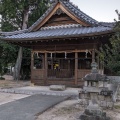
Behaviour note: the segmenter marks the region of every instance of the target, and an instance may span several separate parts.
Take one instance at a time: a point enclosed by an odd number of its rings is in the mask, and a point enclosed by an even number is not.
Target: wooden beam
[[[35,52],[31,51],[31,81],[32,79],[33,72],[34,62],[34,56],[33,58],[34,53]]]
[[[47,52],[45,52],[45,72],[44,85],[48,84],[47,83],[47,71],[48,67],[47,62]]]
[[[42,50],[44,51],[40,50],[34,50],[34,52],[47,53],[45,52],[50,53],[66,53],[64,52],[69,53],[73,53],[78,52],[76,53],[81,52],[85,52],[86,50],[87,49],[83,50],[71,50],[59,51],[50,51]],[[89,49],[87,50],[92,51],[94,49]]]
[[[90,26],[90,25],[86,23],[81,21],[81,20],[71,13],[66,9],[65,8],[61,3],[60,6],[60,7],[67,15],[80,24],[84,26]]]
[[[53,14],[54,16],[54,14],[57,10],[58,9],[60,8],[61,9],[70,17],[78,23],[84,26],[90,26],[90,25],[82,21],[74,15],[71,13],[66,9],[65,8],[62,4],[58,3],[48,16],[45,17],[40,24],[33,29],[33,31],[36,31],[42,26],[50,19]]]
[[[92,62],[95,62],[95,49],[93,49],[92,52]]]
[[[53,10],[48,16],[47,15],[45,19],[43,19],[43,20],[38,26],[33,29],[33,31],[36,31],[37,30],[42,26],[49,20],[52,15],[54,15],[54,14],[59,7],[60,5],[60,3],[58,3]]]
[[[77,85],[78,75],[78,52],[75,52],[75,85]]]

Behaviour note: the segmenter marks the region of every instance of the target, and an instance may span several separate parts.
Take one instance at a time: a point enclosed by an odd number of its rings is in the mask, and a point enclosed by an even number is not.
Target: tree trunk
[[[20,72],[22,60],[22,56],[23,48],[21,46],[19,49],[18,55],[15,66],[14,71],[14,80],[19,80],[20,78]]]
[[[18,55],[15,66],[14,71],[14,80],[19,80],[20,79],[20,75],[21,65],[22,61],[23,49],[21,46],[19,49]],[[25,9],[23,15],[24,13],[23,20],[22,30],[25,29],[27,29],[28,17],[29,8],[27,8]]]

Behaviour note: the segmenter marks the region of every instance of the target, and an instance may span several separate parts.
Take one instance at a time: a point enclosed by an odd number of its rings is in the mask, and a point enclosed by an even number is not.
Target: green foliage
[[[114,27],[115,33],[111,38],[110,37],[109,43],[102,46],[100,55],[101,61],[103,61],[104,66],[108,69],[115,75],[120,75],[120,21],[117,21],[116,24],[115,29]]]
[[[4,69],[9,66],[8,65],[10,62],[13,66],[17,57],[18,47],[13,45],[11,45],[7,43],[0,41],[0,71],[1,77],[5,72],[6,71]]]
[[[27,10],[29,13],[29,17],[28,24],[27,22],[28,27],[32,25],[46,10],[49,4],[49,0],[0,0],[0,15],[2,15],[1,24],[1,30],[6,32],[9,31],[14,31],[22,29],[24,15],[24,11]],[[16,61],[17,56],[19,47],[14,45],[9,44],[2,42],[0,42],[0,73],[3,74],[4,72],[4,68],[6,68],[9,64],[14,65]],[[26,74],[26,76],[29,76],[30,72],[30,55],[31,53],[29,49],[24,49],[23,52],[23,56],[22,67],[21,72],[23,77],[23,74]]]
[[[22,80],[27,79],[27,81],[30,77],[30,69],[31,65],[30,67],[31,63],[31,56],[30,58],[31,54],[31,50],[29,49],[24,49],[23,52],[23,57],[21,71],[21,78]]]
[[[14,31],[20,29],[22,29],[24,10],[28,10],[29,12],[29,16],[28,27],[34,23],[46,10],[48,6],[49,3],[48,0],[1,0],[0,3],[0,14],[2,15],[1,28],[2,31]]]

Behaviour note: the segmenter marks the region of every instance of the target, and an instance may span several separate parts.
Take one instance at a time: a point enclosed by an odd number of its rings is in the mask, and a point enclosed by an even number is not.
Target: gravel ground
[[[14,81],[12,76],[8,75],[7,75],[2,76],[6,79],[4,80],[0,80],[0,89],[1,89],[5,88],[3,89],[8,88],[15,88],[20,87],[29,86],[30,85],[30,81],[21,81],[23,80]]]
[[[79,120],[79,116],[81,115],[84,110],[84,108],[80,107],[78,103],[78,100],[74,99],[70,100],[67,100],[57,105],[52,108],[49,109],[43,113],[39,115],[38,116],[36,120]],[[21,81],[15,82],[12,77],[13,76],[5,76],[6,80],[0,80],[0,89],[7,88],[21,87],[28,86],[30,85],[30,81]],[[0,93],[0,105],[3,104],[13,101],[24,98],[24,97],[28,97],[29,95],[16,94],[6,93]],[[113,119],[111,120],[120,120],[120,101],[119,101],[115,103],[115,108],[112,110],[106,110],[107,116],[109,116]],[[39,111],[38,112],[39,114]]]
[[[39,117],[35,120],[80,120],[79,118],[82,113],[83,113],[84,109],[85,108],[80,107],[78,103],[78,100],[68,100],[66,101],[65,101],[61,103],[46,111],[42,114],[38,116]],[[120,120],[120,102],[116,102],[118,103],[115,103],[115,107],[114,110],[105,110],[107,114],[107,116],[110,116],[111,118],[111,120]]]
[[[6,75],[2,76],[6,79],[4,80],[0,80],[0,89],[11,88],[21,87],[30,85],[30,81],[14,81],[12,76],[8,75]],[[20,99],[30,96],[30,95],[17,94],[5,93],[0,93],[0,105],[10,102]]]
[[[77,100],[68,100],[66,101],[65,101],[57,105],[52,108],[51,108],[43,113],[44,114],[39,115],[37,119],[35,120],[78,120],[78,119],[80,115],[83,111],[83,108],[82,108],[78,106],[77,106],[76,102],[77,104]]]

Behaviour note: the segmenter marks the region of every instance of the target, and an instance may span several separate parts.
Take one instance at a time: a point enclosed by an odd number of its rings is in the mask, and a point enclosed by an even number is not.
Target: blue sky
[[[80,10],[84,12],[90,16],[98,21],[107,22],[113,22],[115,17],[116,20],[117,18],[118,20],[117,14],[115,12],[116,9],[118,9],[120,13],[120,0],[69,0],[72,2],[80,8]]]

